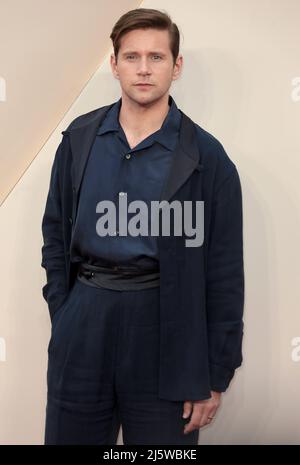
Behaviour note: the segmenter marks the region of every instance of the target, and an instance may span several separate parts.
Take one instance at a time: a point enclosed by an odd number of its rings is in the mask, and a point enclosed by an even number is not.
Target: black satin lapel
[[[200,162],[200,156],[196,138],[196,131],[192,121],[191,121],[189,117],[182,112],[182,118],[178,143],[173,154],[173,158],[170,170],[160,197],[160,201],[165,200],[169,200],[186,181],[195,169],[202,170],[203,166]]]
[[[72,128],[66,131],[69,135],[72,154],[73,160],[73,167],[74,171],[73,178],[73,184],[77,192],[79,191],[82,180],[85,167],[87,163],[88,157],[95,139],[99,126],[103,120],[109,108],[105,107],[99,109],[99,111],[95,117],[87,124],[78,127]]]

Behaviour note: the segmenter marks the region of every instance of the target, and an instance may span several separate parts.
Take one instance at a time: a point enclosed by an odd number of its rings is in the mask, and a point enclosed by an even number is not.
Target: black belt
[[[156,287],[160,286],[160,275],[159,268],[148,270],[143,270],[131,267],[123,266],[105,266],[93,265],[82,262],[84,263],[79,263],[77,276],[79,280],[94,287],[98,287],[115,290],[138,290]]]

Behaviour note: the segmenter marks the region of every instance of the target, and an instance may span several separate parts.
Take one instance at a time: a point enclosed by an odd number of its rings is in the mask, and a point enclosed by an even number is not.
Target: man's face
[[[168,31],[163,31],[150,28],[151,29],[139,29],[128,32],[122,38],[116,64],[114,53],[111,56],[111,65],[114,76],[119,79],[122,90],[122,94],[127,96],[131,100],[142,105],[151,104],[158,100],[167,93],[171,85],[172,81],[178,78],[182,65],[182,55],[178,56],[175,65],[173,63],[173,58],[170,47],[170,40]],[[138,85],[142,83],[150,84],[145,86]]]

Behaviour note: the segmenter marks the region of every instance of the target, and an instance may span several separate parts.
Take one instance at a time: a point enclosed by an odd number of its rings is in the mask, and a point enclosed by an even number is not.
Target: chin
[[[163,97],[163,94],[159,95],[158,94],[153,92],[153,94],[151,91],[146,93],[146,92],[141,94],[138,90],[138,96],[136,92],[133,97],[132,95],[132,99],[138,103],[143,104],[148,104],[156,102],[161,98]]]
[[[154,96],[146,95],[136,95],[136,93],[130,95],[130,99],[135,102],[138,103],[142,104],[149,103],[155,100],[153,97]]]

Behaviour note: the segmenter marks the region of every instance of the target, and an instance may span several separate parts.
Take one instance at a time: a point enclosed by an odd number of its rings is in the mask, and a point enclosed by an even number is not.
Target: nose
[[[149,64],[146,57],[143,58],[142,57],[139,63],[137,73],[143,75],[150,74],[151,72]]]

